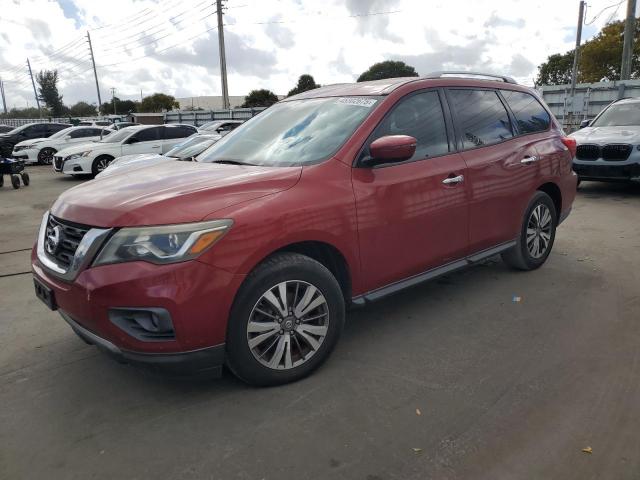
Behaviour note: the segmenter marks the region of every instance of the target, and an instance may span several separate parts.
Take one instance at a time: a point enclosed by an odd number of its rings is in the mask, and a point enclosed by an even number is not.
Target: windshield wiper
[[[255,166],[255,164],[250,163],[246,162],[242,162],[237,160],[225,159],[221,160],[216,160],[209,163],[219,164],[240,165],[251,166]]]

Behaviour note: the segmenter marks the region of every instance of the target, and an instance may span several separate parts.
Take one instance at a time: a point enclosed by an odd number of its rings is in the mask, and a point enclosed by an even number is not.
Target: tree
[[[408,65],[401,61],[392,61],[390,60],[377,63],[373,65],[366,71],[359,76],[357,80],[359,82],[384,79],[388,78],[405,77],[417,77],[418,74],[413,67]]]
[[[52,115],[57,117],[64,114],[64,107],[62,98],[59,94],[57,86],[58,78],[57,70],[45,70],[39,72],[36,76],[36,80],[39,86],[38,89],[38,96],[40,101],[44,102],[46,106],[50,109]]]
[[[279,101],[278,96],[269,90],[265,89],[259,89],[250,91],[242,105],[243,108],[262,107],[268,107]]]
[[[7,114],[0,113],[0,118],[39,118],[39,112],[36,107],[31,107],[20,109],[14,107],[7,112]],[[43,115],[48,115],[48,111],[44,110]]]
[[[115,101],[116,113],[119,114],[124,114],[138,111],[140,103],[132,100],[122,100],[118,97],[114,97],[111,101],[104,102],[100,107],[100,113],[103,115],[109,115],[114,113],[114,103]]]
[[[69,108],[68,115],[75,117],[85,117],[94,116],[96,113],[96,109],[95,105],[91,105],[84,101],[80,101],[75,104]]]
[[[558,85],[570,83],[572,72],[574,51],[572,50],[564,54],[554,54],[549,56],[546,62],[545,62],[538,67],[538,76],[536,80],[536,85]]]
[[[308,74],[304,74],[299,77],[297,84],[293,89],[288,92],[287,96],[291,96],[310,90],[315,89],[320,87],[320,85],[315,83],[314,78]]]
[[[620,74],[623,43],[624,21],[616,21],[608,24],[593,38],[582,45],[580,52],[577,73],[577,82],[585,83],[620,80]],[[570,83],[574,50],[562,54],[554,54],[548,57],[546,62],[542,63],[538,68],[538,76],[536,80],[536,85],[557,85]],[[640,23],[638,18],[636,25],[633,56],[632,61],[631,78],[640,78]]]
[[[175,108],[179,108],[179,104],[173,96],[160,93],[154,93],[154,94],[143,98],[139,105],[138,112],[153,113],[169,111]]]

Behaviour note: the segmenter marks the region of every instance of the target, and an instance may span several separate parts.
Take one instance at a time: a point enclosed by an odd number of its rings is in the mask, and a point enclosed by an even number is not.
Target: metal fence
[[[63,123],[76,124],[82,121],[114,120],[113,118],[97,117],[70,117],[55,117],[33,118],[4,118],[0,117],[0,125],[6,125],[14,127],[18,127],[26,124],[35,123]],[[116,117],[120,120],[123,118]]]
[[[256,115],[265,109],[265,107],[258,107],[256,108],[241,108],[225,110],[193,111],[173,111],[164,113],[164,124],[177,123],[190,124],[197,127],[202,125],[207,122],[218,120],[229,120],[231,119],[246,120]]]
[[[570,85],[543,86],[537,88],[548,106],[567,132],[575,131],[583,120],[591,120],[610,103],[620,98],[629,97],[640,97],[640,80],[626,80],[620,81],[577,84],[573,98],[570,94]]]

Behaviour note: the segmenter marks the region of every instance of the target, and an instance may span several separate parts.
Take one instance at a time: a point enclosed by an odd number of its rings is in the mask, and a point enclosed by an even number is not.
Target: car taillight
[[[572,158],[575,157],[577,148],[577,144],[575,139],[570,137],[563,137],[561,140],[563,144],[567,147],[570,152],[572,156]]]

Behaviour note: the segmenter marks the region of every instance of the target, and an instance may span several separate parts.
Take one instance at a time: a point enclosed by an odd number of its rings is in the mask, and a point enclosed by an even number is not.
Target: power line
[[[610,6],[605,7],[588,22],[584,22],[585,25],[589,25],[595,22],[595,20],[599,18],[605,11],[611,8],[617,7],[618,8],[626,0],[622,0],[618,2],[619,3],[608,5]]]

